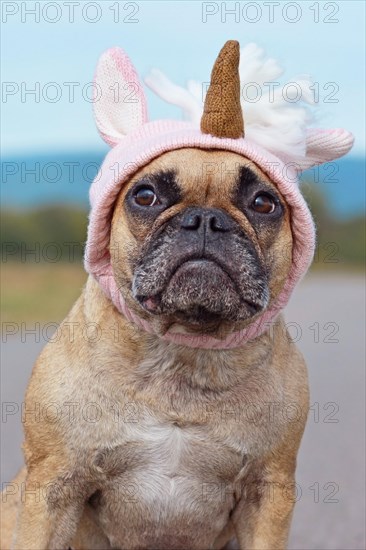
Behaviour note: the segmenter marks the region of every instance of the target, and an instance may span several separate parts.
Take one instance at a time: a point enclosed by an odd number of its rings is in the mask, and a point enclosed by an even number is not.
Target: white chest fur
[[[161,418],[145,410],[137,422],[126,423],[123,427],[124,444],[113,450],[121,455],[113,457],[113,463],[126,464],[126,468],[112,478],[103,492],[103,503],[98,512],[100,521],[104,531],[116,547],[123,547],[127,539],[130,548],[144,547],[145,540],[150,542],[153,533],[155,547],[164,548],[168,541],[176,547],[207,547],[209,532],[210,546],[227,523],[230,511],[233,507],[235,483],[243,464],[243,453],[239,452],[212,430],[204,430],[200,427],[187,425],[181,427],[175,423]]]
[[[139,459],[136,466],[131,468],[135,484],[136,497],[149,504],[154,504],[161,514],[168,507],[174,506],[178,503],[181,512],[183,507],[190,509],[200,502],[204,500],[208,485],[212,486],[217,481],[217,493],[221,490],[219,478],[232,478],[239,473],[241,462],[242,454],[230,446],[224,441],[219,442],[210,431],[204,431],[194,426],[181,427],[173,422],[159,420],[151,414],[145,414],[138,423],[128,425],[126,429],[126,439],[139,450]],[[227,460],[232,461],[232,467],[229,474]]]
[[[130,425],[128,431],[128,438],[140,447],[143,457],[143,466],[135,471],[136,482],[136,490],[139,498],[148,503],[164,503],[179,498],[180,502],[185,501],[179,491],[179,480],[182,476],[182,468],[185,454],[189,449],[191,436],[186,431],[171,423],[159,423],[150,417],[140,424]]]

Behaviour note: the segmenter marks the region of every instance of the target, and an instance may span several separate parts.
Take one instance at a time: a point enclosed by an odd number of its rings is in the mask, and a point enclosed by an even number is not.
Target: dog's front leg
[[[267,463],[249,475],[241,490],[242,496],[234,511],[232,516],[236,537],[239,544],[240,550],[282,550],[286,548],[292,514],[296,498],[296,488],[294,474],[295,466],[293,460],[284,466],[275,462]]]
[[[45,459],[33,466],[21,488],[21,504],[14,544],[14,550],[61,550],[68,549],[77,529],[80,518],[83,512],[85,500],[92,494],[94,485],[89,476],[85,476],[79,469],[61,467],[56,457]]]

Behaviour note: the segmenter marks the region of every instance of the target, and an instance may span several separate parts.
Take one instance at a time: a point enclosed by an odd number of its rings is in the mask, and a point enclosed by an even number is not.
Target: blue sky
[[[317,107],[317,125],[325,127],[345,127],[353,132],[356,138],[354,153],[363,153],[365,145],[364,75],[365,65],[365,42],[364,31],[365,5],[363,1],[319,2],[124,2],[109,1],[91,2],[2,2],[2,78],[7,90],[15,92],[2,98],[2,145],[4,154],[23,154],[43,151],[96,150],[106,149],[94,126],[91,103],[84,99],[81,91],[92,79],[98,56],[109,47],[117,45],[125,48],[142,77],[155,65],[176,82],[183,84],[190,78],[207,82],[216,55],[227,39],[238,39],[242,45],[253,41],[265,48],[268,55],[279,60],[286,70],[284,81],[300,74],[310,74],[315,82],[319,83],[320,101]],[[148,93],[150,119],[180,117],[180,111]],[[56,82],[61,92],[61,98],[53,103],[47,100],[49,82]],[[39,86],[40,94],[38,103],[31,94],[22,98],[22,92]],[[78,82],[73,103],[69,101],[69,89],[65,82]],[[327,95],[335,89],[334,103],[325,102]],[[335,87],[323,89],[329,82],[335,83]],[[227,11],[236,9],[236,15],[225,13],[225,6]],[[36,10],[37,22],[30,10]],[[74,21],[70,22],[72,9]]]

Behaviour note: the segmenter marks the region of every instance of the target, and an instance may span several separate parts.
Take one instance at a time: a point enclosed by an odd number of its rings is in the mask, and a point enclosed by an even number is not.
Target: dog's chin
[[[239,321],[244,321],[254,316],[259,311],[259,306],[250,303],[243,298],[234,280],[224,268],[213,261],[202,259],[187,261],[181,264],[171,276],[165,287],[159,295],[145,297],[139,301],[143,307],[151,313],[169,316],[171,322],[180,325],[193,332],[218,333],[222,326],[228,327]]]

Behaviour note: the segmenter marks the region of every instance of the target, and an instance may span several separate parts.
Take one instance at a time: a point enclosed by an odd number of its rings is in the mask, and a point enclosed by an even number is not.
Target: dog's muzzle
[[[132,288],[134,297],[146,310],[155,315],[172,314],[181,320],[196,324],[216,323],[221,320],[236,321],[248,319],[264,309],[268,303],[269,297],[268,282],[266,272],[253,244],[234,219],[221,209],[211,208],[190,207],[175,216],[165,224],[149,242],[135,269]]]

